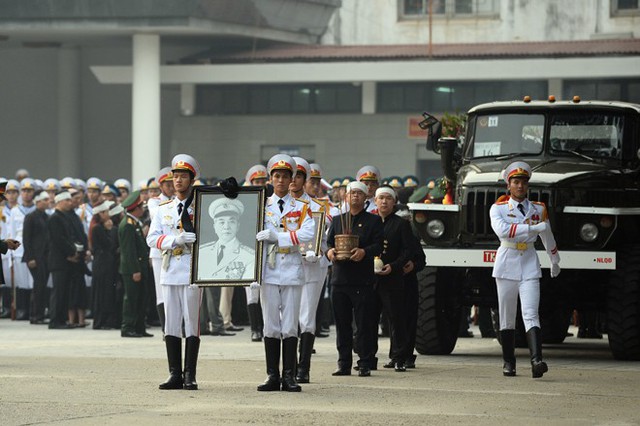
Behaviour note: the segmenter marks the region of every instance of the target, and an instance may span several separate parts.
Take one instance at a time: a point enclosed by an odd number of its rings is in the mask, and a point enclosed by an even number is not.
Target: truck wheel
[[[518,302],[518,308],[516,316],[516,324],[515,343],[515,347],[520,348],[527,348],[528,346],[526,339],[526,335],[519,301]],[[500,328],[500,324],[499,313],[498,309],[492,308],[491,311],[491,315],[494,329],[496,333],[497,339],[501,346],[501,337],[499,332]]]
[[[607,319],[609,344],[614,358],[621,360],[640,360],[640,245],[625,246],[617,252],[617,266],[610,276],[607,299]]]
[[[418,273],[418,283],[419,299],[416,338],[416,350],[422,355],[443,355],[450,354],[453,350],[457,341],[458,332],[460,325],[461,308],[458,288],[460,280],[456,273],[454,268],[433,268],[427,267]]]

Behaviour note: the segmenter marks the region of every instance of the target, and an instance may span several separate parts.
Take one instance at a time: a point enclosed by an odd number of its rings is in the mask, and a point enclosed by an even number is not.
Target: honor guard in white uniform
[[[43,183],[43,190],[48,193],[50,202],[48,207],[45,212],[49,215],[53,214],[55,207],[55,203],[54,199],[56,194],[61,190],[60,182],[54,178],[47,178]]]
[[[328,268],[329,262],[322,254],[316,255],[313,240],[301,246],[301,252],[304,256],[303,266],[305,274],[305,284],[302,289],[299,324],[300,331],[299,360],[296,379],[299,383],[309,383],[309,376],[311,357],[315,340],[316,316],[317,309]],[[322,171],[317,163],[313,166],[301,157],[292,157],[297,165],[297,172],[290,188],[291,195],[306,204],[309,214],[316,212],[325,212],[325,223],[330,219],[329,208],[328,204],[310,196],[306,191],[306,187],[317,191]],[[327,249],[325,232],[321,237],[321,250],[324,254]],[[313,183],[309,182],[314,179]]]
[[[259,288],[253,288],[250,286],[246,286],[245,288],[247,303],[247,309],[250,323],[251,333],[251,341],[256,342],[261,342],[263,337],[263,331],[264,325],[262,319],[262,313],[259,296]],[[257,164],[249,168],[245,176],[245,186],[266,186],[268,178],[267,168],[263,165]]]
[[[313,219],[306,204],[293,198],[289,193],[289,188],[297,169],[295,161],[289,155],[277,154],[270,159],[267,166],[275,194],[268,198],[265,213],[264,230],[255,235],[258,241],[264,241],[264,262],[260,295],[263,313],[265,351],[268,377],[264,383],[258,386],[258,391],[271,391],[280,390],[280,373],[279,366],[281,338],[282,344],[283,373],[281,390],[299,393],[301,389],[295,380],[296,355],[301,293],[305,280],[302,256],[299,249],[300,245],[312,240],[315,228]]]
[[[35,189],[35,183],[33,179],[27,177],[20,180],[20,196],[18,204],[12,208],[9,223],[9,237],[22,243],[17,249],[11,252],[11,262],[13,269],[16,292],[16,307],[17,311],[16,320],[25,320],[29,319],[29,309],[31,292],[33,288],[33,278],[26,263],[21,262],[24,254],[23,239],[23,229],[25,217],[36,209],[34,201]]]
[[[192,225],[193,209],[191,204],[193,183],[199,176],[200,166],[192,156],[180,153],[173,158],[171,166],[175,191],[175,198],[160,204],[152,220],[147,239],[147,245],[162,250],[162,262],[160,280],[165,308],[165,339],[170,375],[167,381],[159,385],[159,389],[182,389],[197,390],[196,369],[200,342],[199,315],[201,292],[198,287],[190,285],[191,251],[196,238]],[[181,363],[181,340],[183,321],[186,340],[184,378]]]
[[[156,180],[160,187],[161,193],[159,196],[151,198],[147,201],[147,207],[149,212],[149,216],[152,221],[155,216],[159,205],[172,199],[174,194],[173,181],[173,175],[170,167],[163,167],[156,175]],[[154,278],[156,298],[156,305],[162,329],[164,330],[165,322],[165,318],[164,305],[160,280],[162,261],[161,250],[155,247],[150,247],[150,256]]]
[[[19,196],[20,185],[18,181],[14,179],[9,179],[6,184],[5,191],[5,196],[6,200],[0,211],[0,239],[5,240],[10,239],[9,226],[12,208],[17,205],[17,200]],[[2,297],[2,312],[0,312],[0,318],[8,318],[11,314],[11,304],[12,292],[11,288],[12,282],[11,265],[12,255],[10,251],[1,255],[2,261],[2,270],[4,277],[6,286],[0,288],[0,293]]]
[[[534,245],[539,235],[551,261],[551,277],[556,277],[560,272],[560,258],[548,219],[547,210],[543,203],[532,202],[527,199],[531,169],[527,163],[519,161],[509,164],[502,174],[511,195],[507,199],[496,202],[490,209],[491,226],[500,240],[500,246],[496,255],[492,276],[496,279],[499,307],[501,340],[504,360],[503,372],[504,376],[516,376],[516,362],[514,353],[515,339],[515,324],[518,296],[521,302],[523,319],[527,336],[527,340],[531,356],[532,376],[538,378],[548,371],[548,366],[542,360],[540,333],[540,324],[538,314],[540,291],[541,268]]]
[[[365,211],[370,213],[377,214],[377,208],[375,202],[375,192],[380,185],[381,175],[380,171],[376,166],[366,165],[359,169],[356,175],[356,180],[365,184],[368,190],[367,199],[365,202]]]
[[[128,196],[131,192],[131,184],[128,180],[123,178],[118,178],[120,179],[115,180],[114,185],[119,191],[120,192],[120,196],[118,202],[121,202],[128,197]]]

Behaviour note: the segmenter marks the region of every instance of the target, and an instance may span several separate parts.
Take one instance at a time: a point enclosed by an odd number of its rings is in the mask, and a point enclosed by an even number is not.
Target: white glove
[[[315,252],[310,250],[311,251],[307,251],[304,257],[304,260],[310,263],[316,263],[320,257],[316,256]]]
[[[546,231],[548,228],[548,224],[545,222],[541,222],[537,224],[529,226],[529,234],[539,234]]]
[[[552,263],[551,265],[551,269],[550,273],[552,278],[558,277],[561,271],[561,269],[558,263]]]
[[[259,231],[256,235],[256,240],[259,241],[267,241],[273,243],[277,242],[278,238],[277,239],[277,234],[274,230],[270,229],[266,229],[268,230]]]
[[[184,245],[190,243],[192,243],[196,241],[196,234],[192,232],[181,232],[175,239],[176,246],[177,245]]]
[[[260,288],[260,284],[259,283],[254,281],[254,282],[251,283],[249,287],[250,287],[251,290],[255,290]]]

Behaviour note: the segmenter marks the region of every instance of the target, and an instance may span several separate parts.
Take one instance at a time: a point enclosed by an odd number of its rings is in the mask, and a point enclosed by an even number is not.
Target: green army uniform
[[[140,196],[139,191],[135,191],[122,202],[122,206],[127,210],[126,218],[119,223],[118,233],[120,248],[120,262],[119,271],[122,276],[124,285],[124,295],[121,334],[124,337],[143,337],[150,336],[145,331],[146,288],[149,277],[149,250],[143,233],[142,222],[130,213],[140,202]],[[136,273],[141,273],[142,279],[138,282],[134,281],[132,275]]]

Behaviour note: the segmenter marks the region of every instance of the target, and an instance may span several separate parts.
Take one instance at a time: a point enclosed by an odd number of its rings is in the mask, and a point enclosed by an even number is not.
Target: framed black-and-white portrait
[[[300,244],[299,249],[303,257],[309,251],[313,251],[317,257],[321,255],[321,250],[322,238],[325,232],[325,212],[313,212],[312,215],[315,225],[315,230],[314,237],[311,241],[304,243]]]
[[[191,282],[199,286],[244,286],[256,281],[261,283],[262,259],[262,243],[257,241],[255,237],[258,232],[263,229],[265,192],[263,187],[241,187],[236,198],[228,198],[219,187],[194,187],[194,225],[196,237],[192,255]]]

